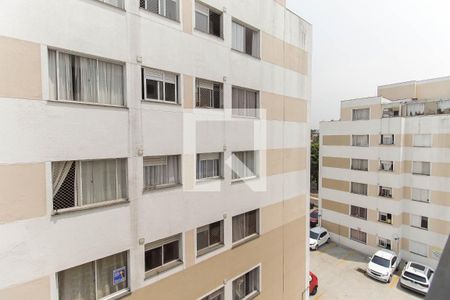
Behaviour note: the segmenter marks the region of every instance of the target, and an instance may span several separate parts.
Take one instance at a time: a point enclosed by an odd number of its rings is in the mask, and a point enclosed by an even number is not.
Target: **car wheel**
[[[315,249],[316,251],[319,247],[318,243],[315,247]]]
[[[315,295],[317,293],[318,287],[319,286],[315,286],[311,294],[311,295]]]

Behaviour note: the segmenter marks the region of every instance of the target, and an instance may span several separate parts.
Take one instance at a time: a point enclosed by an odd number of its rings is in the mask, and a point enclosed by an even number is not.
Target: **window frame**
[[[351,161],[351,170],[364,171],[368,171],[369,162],[368,159],[362,159],[352,158]],[[366,168],[360,169],[359,169],[355,167],[354,166],[354,161],[362,161],[366,163]]]
[[[76,211],[85,210],[117,204],[122,203],[128,202],[129,197],[128,182],[128,158],[113,158],[109,159],[92,159],[84,160],[62,161],[54,161],[51,163],[66,162],[72,162],[75,166],[75,180],[78,184],[74,188],[74,206],[65,208],[57,209],[54,208],[55,202],[54,204],[55,198],[58,192],[52,196],[52,215],[56,215]],[[125,194],[126,192],[127,197],[123,198],[122,197],[115,199],[110,200],[106,200],[88,204],[83,204],[83,187],[82,164],[88,162],[106,161],[104,160],[115,160],[115,167],[116,171],[115,176],[115,192],[116,196],[119,196],[119,188],[120,180],[119,171],[120,171],[119,167],[123,164],[124,170],[123,179],[126,185],[125,187],[121,187],[126,189]],[[51,171],[53,175],[53,168]],[[52,194],[53,192],[53,186],[52,187]]]
[[[410,226],[419,229],[428,231],[429,229],[429,217],[425,216],[411,214],[410,217]],[[426,223],[426,227],[422,226],[424,223],[424,222]]]
[[[261,30],[260,30],[241,21],[235,18],[232,18],[231,25],[232,23],[231,38],[232,39],[231,48],[232,50],[237,52],[243,54],[253,57],[257,59],[261,59]],[[238,26],[239,26],[243,27],[244,31],[243,40],[243,50],[238,49],[234,47],[233,43],[234,39],[233,30],[233,23],[234,23]],[[253,40],[253,35],[256,34],[257,36],[258,47],[255,49],[257,49],[257,53],[250,53],[252,54],[247,53],[246,48],[247,50],[246,38],[247,30],[251,31],[253,33],[252,38]]]
[[[54,74],[56,77],[56,92],[55,99],[50,99],[50,92],[48,95],[48,101],[58,102],[63,103],[76,103],[82,105],[89,105],[109,107],[127,108],[128,103],[127,102],[126,93],[127,95],[126,86],[126,63],[110,59],[72,51],[53,47],[47,47],[47,66],[46,70],[47,74],[47,80],[49,81],[50,76],[49,63],[49,54],[51,51],[55,52],[55,63],[56,73]],[[60,53],[77,57],[95,60],[96,62],[96,93],[97,101],[99,100],[98,98],[100,86],[99,85],[99,62],[107,63],[117,65],[122,67],[122,94],[123,104],[119,105],[81,100],[62,99],[60,95],[60,87],[61,85],[59,73],[60,73],[59,66],[59,55]]]
[[[380,166],[380,171],[389,172],[394,172],[394,161],[386,160],[380,160],[379,164]],[[391,163],[391,167],[387,170],[384,168],[383,163],[384,162],[389,162]]]
[[[378,241],[377,246],[384,249],[392,250],[392,242],[391,240],[386,238],[378,237]],[[386,245],[381,245],[384,243]],[[388,246],[390,247],[387,247]]]
[[[141,71],[142,81],[141,79],[142,89],[142,101],[148,103],[153,103],[151,102],[160,103],[175,105],[181,105],[180,94],[180,74],[172,72],[162,70],[148,67],[142,67]],[[158,94],[158,98],[162,92],[162,99],[160,99],[147,98],[147,80],[151,80],[162,83],[161,92],[160,90],[159,84],[157,84]],[[166,93],[166,84],[171,84],[173,83],[166,79],[167,76],[175,76],[175,101],[170,101],[165,99]],[[154,72],[158,72],[162,74],[162,80],[160,81],[149,78],[153,75],[148,73],[153,71]]]
[[[358,134],[356,135],[351,135],[351,146],[354,147],[370,147],[370,135],[366,134],[365,135],[363,134]],[[355,137],[360,137],[362,136],[366,136],[367,138],[367,144],[361,145],[356,145],[355,141],[354,140]]]
[[[253,299],[258,296],[261,292],[262,288],[262,267],[260,263],[259,265],[255,266],[248,270],[231,279],[231,289],[232,293],[231,297],[233,297],[235,293],[234,285],[235,281],[240,279],[244,276],[244,282],[246,278],[246,275],[253,271],[258,270],[258,274],[257,289],[246,295],[241,299],[244,300],[248,300]]]
[[[412,161],[411,168],[411,174],[413,175],[430,176],[431,176],[432,170],[431,171],[432,165],[432,163],[431,162],[423,161]],[[428,166],[429,173],[419,173],[414,171],[414,165],[418,163],[422,164],[421,165],[421,169],[423,169],[423,164],[428,164],[429,168]]]
[[[256,119],[260,119],[260,111],[261,107],[260,98],[260,91],[247,88],[239,86],[233,85],[232,88],[231,102],[232,116],[234,118],[241,118]],[[245,93],[245,102],[247,107],[248,99],[248,93],[255,93],[255,100],[256,105],[255,112],[255,116],[248,114],[249,108],[245,107],[246,108],[237,108],[233,107],[233,90],[237,90]],[[245,110],[246,114],[239,114],[239,110],[242,110],[240,109]],[[254,108],[250,108],[250,112],[252,109]]]
[[[408,251],[411,253],[424,257],[428,257],[429,251],[428,245],[424,243],[418,242],[413,240],[409,240],[409,244]],[[421,253],[414,251],[411,250],[411,244],[417,244],[414,246],[425,246],[426,250],[426,254]]]
[[[254,239],[259,237],[260,236],[261,224],[261,216],[260,209],[255,209],[249,211],[232,216],[231,225],[232,236],[231,238],[232,244],[232,248],[238,246],[239,246]],[[244,218],[245,226],[246,230],[248,230],[247,221],[248,217],[246,216],[253,212],[256,212],[256,232],[245,236],[243,238],[233,241],[233,218],[243,216]]]
[[[350,193],[358,195],[368,196],[368,184],[365,183],[355,182],[352,181],[350,184]],[[353,191],[353,184],[364,185],[365,185],[365,193],[358,193]]]
[[[433,135],[431,134],[414,134],[413,137],[412,145],[413,147],[424,148],[431,148],[433,143]],[[420,136],[421,137],[425,136],[429,137],[429,144],[425,145],[419,145],[415,144],[417,143],[416,139]]]
[[[118,6],[108,2],[108,0],[96,0],[107,5],[113,7],[117,8],[121,10],[125,10],[125,0],[117,0],[121,2],[122,3]]]
[[[379,211],[378,214],[378,222],[384,223],[386,224],[393,225],[393,217],[391,213],[390,213]],[[382,220],[383,216],[385,217],[386,221]],[[390,215],[390,219],[389,217]]]
[[[235,158],[235,153],[244,153],[245,157],[247,157],[247,153],[252,152],[253,152],[253,157],[254,163],[253,161],[254,167],[254,174],[250,176],[233,178],[233,174],[238,174],[233,170],[233,166],[231,169],[232,174],[231,178],[232,180],[231,181],[232,183],[241,182],[257,178],[259,177],[259,152],[256,150],[249,150],[245,151],[232,151],[231,155],[232,163],[232,167],[233,165],[233,160],[238,158]],[[248,168],[246,164],[245,166]]]
[[[154,191],[181,186],[182,186],[182,157],[179,153],[179,155],[170,155],[148,156],[144,156],[143,159],[143,191],[146,192]],[[150,165],[146,165],[145,159],[156,158],[166,158],[167,162],[165,166],[168,168],[168,158],[175,157],[177,162],[177,179],[175,183],[171,183],[163,184],[152,186],[146,186],[146,182],[145,169],[147,167],[155,167]]]
[[[223,34],[223,13],[222,11],[200,1],[195,0],[197,1],[194,1],[194,30],[208,35],[213,36],[222,40],[224,39]],[[211,12],[219,16],[220,18],[220,26],[219,30],[220,32],[219,36],[212,33],[211,30],[210,24]],[[202,30],[197,27],[197,13],[199,13],[206,17],[207,17],[207,32],[206,32]],[[208,14],[207,16],[204,12],[197,9],[197,5],[203,6],[204,8],[208,10]]]
[[[180,23],[180,0],[157,0],[158,2],[158,13],[154,12],[147,8],[148,6],[148,1],[150,0],[141,0],[139,5],[139,9],[145,10],[147,12],[151,13],[151,14],[160,16],[164,18],[175,22]],[[173,19],[167,16],[167,7],[166,1],[171,1],[176,2],[176,15],[177,13],[176,19]],[[141,1],[145,1],[145,5],[143,8],[141,5]],[[163,5],[160,4],[163,3]]]
[[[380,186],[379,187],[378,196],[380,197],[389,198],[393,199],[393,189],[392,187]],[[387,195],[384,195],[385,192],[387,192]]]
[[[221,286],[213,290],[207,294],[197,299],[198,300],[209,300],[213,299],[219,295],[222,295],[222,299],[226,299],[225,296],[225,285],[221,285]]]
[[[224,108],[224,87],[223,83],[205,79],[201,78],[196,78],[195,83],[195,108],[198,109],[211,109],[220,110]],[[213,98],[214,96],[214,85],[218,85],[219,87],[219,99],[220,107],[217,108],[213,106],[200,106],[200,85],[202,82],[206,84],[211,84],[213,85],[213,89],[207,89],[211,91]]]
[[[395,145],[395,135],[393,134],[380,134],[380,145],[389,145],[387,146]],[[391,138],[391,143],[384,143],[384,138],[390,136]]]
[[[350,228],[349,237],[350,235],[350,240],[364,244],[367,244],[367,232],[364,232],[364,231],[352,228]],[[357,235],[364,234],[365,238],[364,243],[363,241],[356,238],[353,238],[352,232],[356,232],[359,234]]]
[[[212,252],[220,248],[224,247],[225,243],[224,238],[224,220],[220,220],[197,228],[196,229],[196,256],[199,257]],[[215,223],[219,223],[220,229],[220,241],[217,243],[211,244],[210,239],[211,229],[211,225],[217,224]],[[200,230],[208,231],[208,244],[209,245],[204,248],[198,249],[198,242],[197,244],[199,231]],[[205,230],[203,229],[208,228]]]
[[[364,220],[367,220],[368,215],[367,210],[368,212],[367,208],[361,207],[354,205],[350,205],[350,216],[353,217]],[[357,211],[357,213],[355,214],[353,214],[353,209],[354,207]],[[361,213],[361,212],[365,210],[365,213]]]
[[[365,121],[370,120],[370,115],[371,109],[369,108],[354,108],[356,109],[352,109],[352,121]],[[368,112],[368,118],[366,119],[355,119],[355,112],[358,111],[365,111],[367,110]]]
[[[148,243],[144,245],[144,280],[148,279],[172,269],[184,263],[183,252],[184,245],[183,244],[183,234],[179,233],[170,237],[158,240]],[[145,270],[145,252],[160,248],[161,248],[161,265],[153,269]],[[174,242],[178,240],[178,258],[167,263],[164,263],[164,246]]]
[[[196,158],[196,181],[199,182],[217,180],[222,180],[224,177],[224,171],[223,173],[224,167],[224,154],[221,152],[213,152],[211,153],[197,153]],[[216,160],[214,159],[201,159],[202,154],[203,155],[207,155],[210,154],[218,154],[219,156],[218,162],[219,164],[219,175],[210,177],[205,177],[199,178],[199,174],[198,169],[199,171],[199,165],[201,161]]]
[[[411,200],[414,201],[425,203],[431,203],[431,194],[429,189],[423,189],[419,188],[411,187]],[[425,200],[414,199],[414,190],[424,192],[422,191],[426,191],[427,193],[427,200],[423,201]]]

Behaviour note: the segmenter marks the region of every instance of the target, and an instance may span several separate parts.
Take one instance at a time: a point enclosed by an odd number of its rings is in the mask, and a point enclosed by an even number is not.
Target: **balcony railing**
[[[427,102],[423,102],[413,101],[405,103],[397,104],[397,105],[393,103],[383,106],[383,111],[382,118],[401,117],[410,117],[432,115],[446,114],[450,114],[450,100],[441,100],[439,101]]]

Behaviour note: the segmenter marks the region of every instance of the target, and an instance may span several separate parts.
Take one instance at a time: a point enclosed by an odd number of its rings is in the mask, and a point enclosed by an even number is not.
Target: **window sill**
[[[392,222],[385,222],[387,221],[378,220],[378,222],[384,224],[393,226],[391,225],[393,225]]]
[[[223,36],[217,36],[211,33],[208,33],[198,29],[194,27],[194,32],[195,32],[202,36],[207,37],[214,39],[215,39],[220,42],[223,42],[224,40]]]
[[[383,146],[395,146],[395,144],[381,144],[381,143],[378,145]]]
[[[426,174],[416,173],[412,173],[412,175],[423,176],[432,176],[430,174]]]
[[[115,293],[102,298],[100,299],[103,300],[116,300],[121,299],[131,294],[131,292],[129,288],[122,290]]]
[[[411,201],[422,203],[430,204],[430,200],[422,201],[424,200],[419,200],[411,199]]]
[[[422,254],[411,251],[409,251],[410,253],[423,257],[427,258],[429,256]]]
[[[140,12],[141,11],[143,11],[147,14],[148,14],[152,16],[156,16],[162,19],[163,20],[167,20],[171,21],[175,23],[181,24],[180,20],[178,19],[173,19],[166,16],[162,15],[158,13],[153,12],[141,7],[139,7]],[[179,11],[178,12],[179,14]]]
[[[182,184],[171,184],[169,185],[159,186],[152,188],[144,188],[143,193],[149,193],[164,190],[169,190],[176,189],[182,187]]]
[[[378,195],[379,198],[383,198],[392,199],[394,198],[391,196],[386,196]]]
[[[353,168],[350,170],[357,171],[368,172],[368,170],[358,169],[353,169]]]
[[[207,183],[209,182],[222,181],[225,179],[221,176],[216,176],[218,177],[210,177],[206,178],[196,179],[196,183],[199,184]]]
[[[351,217],[356,218],[358,219],[367,221],[367,218],[360,217],[358,216],[350,215]]]
[[[254,299],[258,296],[260,295],[260,291],[256,290],[258,291],[255,291],[248,295],[243,298],[243,300],[249,300]]]
[[[242,239],[233,243],[232,245],[232,249],[236,248],[249,242],[258,238],[259,238],[260,234],[258,233],[254,234],[253,234]]]
[[[158,275],[167,271],[175,268],[183,264],[183,261],[181,260],[177,260],[152,270],[145,272],[145,280],[146,280]]]
[[[197,258],[201,257],[205,255],[213,252],[225,246],[224,245],[223,241],[222,243],[216,244],[203,249],[197,251]]]
[[[175,102],[166,101],[150,99],[142,99],[141,102],[143,103],[147,103],[152,104],[150,103],[157,104],[172,105],[177,106],[181,106],[181,103]]]
[[[428,228],[416,227],[418,226],[409,225],[413,228],[419,229],[424,231],[428,231]]]
[[[117,199],[119,200],[114,200],[97,203],[78,207],[74,207],[70,208],[55,210],[52,211],[52,216],[74,212],[88,210],[92,209],[105,207],[122,204],[129,203],[129,199]]]
[[[389,170],[379,169],[380,172],[393,173],[393,170]]]
[[[255,180],[259,177],[257,176],[252,176],[248,177],[235,179],[232,179],[231,183],[233,184],[242,183],[248,181]]]
[[[261,119],[257,116],[252,116],[240,115],[232,114],[232,118],[243,119],[256,120],[258,120]]]
[[[231,48],[231,50],[237,53],[244,55],[248,57],[250,57],[256,60],[261,61],[261,57],[259,56],[255,56],[242,51],[238,50],[234,48]]]
[[[76,101],[66,100],[45,100],[48,102],[53,104],[54,103],[70,104],[81,105],[99,107],[117,108],[122,109],[127,109],[129,108],[125,105],[112,105],[99,103],[91,102]]]

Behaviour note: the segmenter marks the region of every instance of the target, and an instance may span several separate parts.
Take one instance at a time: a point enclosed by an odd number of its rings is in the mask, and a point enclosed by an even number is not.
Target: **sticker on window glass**
[[[121,267],[121,268],[113,270],[113,285],[117,285],[118,284],[126,281],[126,267]]]

